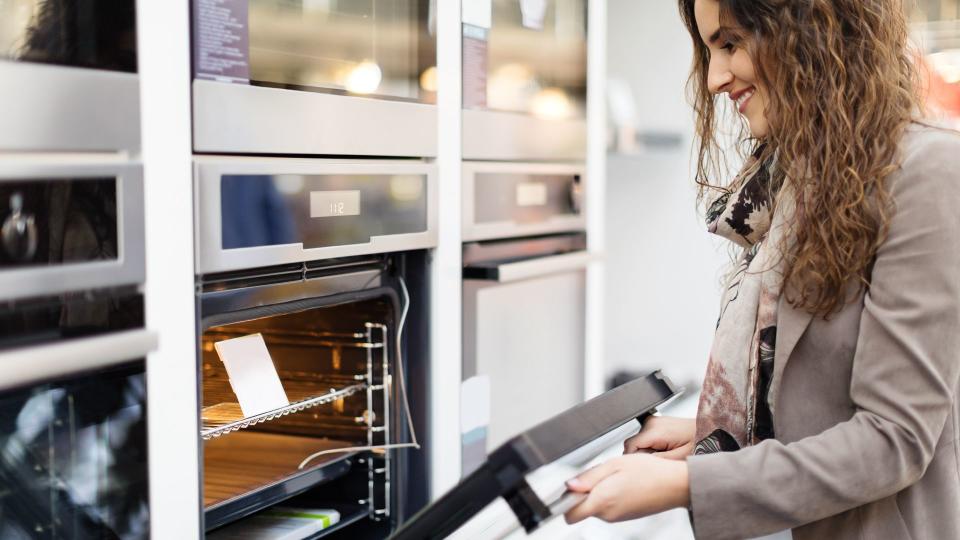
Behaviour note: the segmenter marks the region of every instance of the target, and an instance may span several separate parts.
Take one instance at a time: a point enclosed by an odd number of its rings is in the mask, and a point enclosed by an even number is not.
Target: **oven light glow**
[[[345,87],[349,92],[359,94],[367,94],[375,92],[381,83],[382,77],[382,73],[381,69],[375,62],[369,61],[363,61],[352,68],[347,77]]]
[[[420,85],[422,89],[428,92],[437,92],[438,85],[437,80],[437,70],[436,66],[430,66],[421,73],[419,80]]]
[[[549,119],[561,119],[570,117],[573,113],[573,106],[570,99],[562,89],[552,87],[542,89],[533,97],[531,107],[532,114],[537,117]]]

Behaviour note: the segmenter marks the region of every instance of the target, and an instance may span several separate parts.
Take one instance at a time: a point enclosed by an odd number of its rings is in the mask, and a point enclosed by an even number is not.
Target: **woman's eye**
[[[721,48],[721,49],[726,50],[732,53],[736,50],[736,45],[732,42],[726,42]]]

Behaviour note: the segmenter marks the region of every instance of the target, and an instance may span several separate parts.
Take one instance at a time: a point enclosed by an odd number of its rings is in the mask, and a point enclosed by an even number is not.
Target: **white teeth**
[[[752,89],[745,92],[737,98],[736,102],[738,109],[741,108],[746,101],[747,100],[754,95],[755,90]]]

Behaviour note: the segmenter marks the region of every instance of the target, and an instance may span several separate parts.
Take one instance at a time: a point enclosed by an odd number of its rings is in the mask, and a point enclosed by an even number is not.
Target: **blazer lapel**
[[[793,351],[812,320],[813,315],[807,311],[795,309],[781,296],[778,306],[776,340],[774,362],[774,370],[768,397],[772,415],[776,418],[776,409],[777,399],[784,369]]]

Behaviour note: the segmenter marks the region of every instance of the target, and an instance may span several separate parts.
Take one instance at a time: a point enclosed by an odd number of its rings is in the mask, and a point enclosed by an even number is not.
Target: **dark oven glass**
[[[229,249],[300,243],[307,249],[321,247],[366,243],[374,236],[425,231],[427,226],[426,175],[224,175],[221,179],[222,248]]]
[[[116,178],[84,178],[80,179],[40,179],[0,181],[0,269],[9,269],[13,267],[112,260],[118,259],[117,184]]]
[[[193,0],[194,36],[194,69],[196,78],[276,87],[372,96],[435,103],[436,81],[435,0]]]
[[[77,338],[104,334],[113,331],[131,330],[144,327],[144,297],[134,287],[118,289],[91,290],[48,297],[40,297],[10,302],[0,303],[0,350],[47,342],[52,340]]]
[[[474,219],[476,223],[512,222],[519,223],[539,223],[554,217],[574,215],[578,213],[572,194],[580,178],[576,175],[523,174],[505,173],[477,173],[474,187]]]
[[[0,59],[129,72],[137,72],[135,0],[5,0],[0,3]]]
[[[587,77],[587,13],[586,0],[492,0],[492,13],[481,13],[478,19],[474,10],[467,10],[463,31],[463,101],[466,108],[518,112],[551,119],[585,117]]]
[[[149,534],[146,386],[143,359],[121,367],[98,371],[0,394],[0,539],[88,539],[147,538]]]

